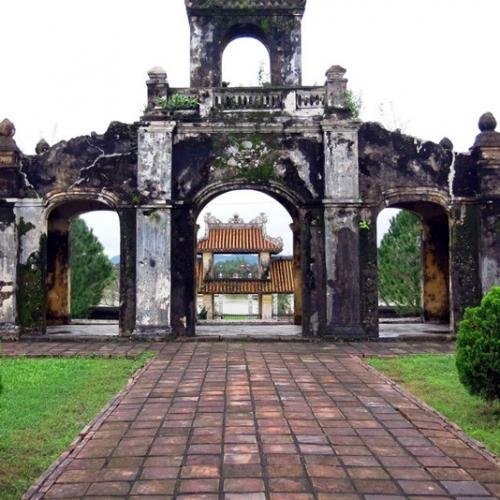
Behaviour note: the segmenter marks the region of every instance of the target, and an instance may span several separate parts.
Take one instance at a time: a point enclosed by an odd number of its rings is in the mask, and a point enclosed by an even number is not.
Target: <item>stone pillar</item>
[[[325,160],[325,188],[324,211],[326,281],[326,335],[338,337],[364,337],[369,335],[362,326],[361,307],[362,302],[360,280],[360,223],[362,224],[360,213],[358,149],[358,122],[340,122],[326,119],[323,123]]]
[[[138,189],[142,200],[146,200],[137,209],[136,230],[137,240],[136,263],[136,317],[135,334],[157,335],[162,336],[171,333],[171,206],[169,202],[171,195],[172,141],[175,122],[153,122],[140,127],[138,141]]]
[[[130,336],[134,330],[135,327],[136,315],[136,238],[137,233],[136,226],[137,220],[135,208],[120,208],[118,212],[120,219],[120,313],[119,317],[120,327],[120,334],[123,336]]]
[[[482,295],[479,262],[480,228],[479,208],[474,201],[463,201],[455,203],[450,212],[451,237],[450,248],[451,263],[450,267],[452,296],[452,313],[451,322],[456,333],[458,325],[462,318],[466,308],[478,305]]]
[[[302,304],[302,327],[303,335],[309,337],[316,337],[324,334],[326,322],[325,301],[326,294],[325,257],[324,209],[320,207],[309,207],[301,209],[299,223],[301,230],[300,240],[301,248],[302,290],[301,294]]]
[[[261,252],[259,255],[259,278],[262,279],[266,279],[268,278],[270,274],[271,256],[269,252]]]
[[[44,333],[46,325],[46,260],[47,230],[42,201],[38,199],[17,200],[15,209],[18,232],[18,242],[19,246],[17,268],[17,319],[22,332],[37,334]]]
[[[16,283],[17,255],[18,251],[17,230],[15,219],[14,208],[12,204],[0,204],[0,337],[5,336],[9,337],[17,334],[18,329],[16,323]]]
[[[16,223],[14,205],[12,201],[5,201],[9,198],[14,198],[18,197],[20,152],[14,139],[15,127],[9,120],[5,119],[0,124],[0,251],[0,337],[7,337],[16,336],[18,332],[16,321],[16,278],[18,247],[18,230]]]
[[[213,265],[214,257],[212,252],[204,252],[202,255],[203,273],[203,277],[204,279],[208,277],[211,278],[218,278],[214,276],[213,275]]]
[[[154,110],[154,108],[158,106],[158,101],[161,99],[168,99],[168,84],[166,71],[160,67],[155,67],[148,71],[149,80],[147,80],[147,107],[146,112],[150,112]]]
[[[214,296],[211,294],[204,294],[203,297],[203,306],[207,311],[207,319],[211,320],[214,319]]]
[[[302,325],[302,306],[303,302],[302,299],[303,279],[301,265],[301,255],[302,251],[301,238],[301,234],[299,229],[294,222],[292,225],[293,237],[293,268],[294,290],[293,299],[294,297],[294,325]]]
[[[378,294],[378,261],[377,238],[377,219],[378,211],[374,208],[362,208],[360,212],[360,220],[358,224],[359,229],[360,281],[360,296],[361,320],[366,337],[377,337],[379,325]]]
[[[272,295],[272,316],[277,318],[278,316],[278,293],[277,295],[276,293]]]
[[[330,67],[326,73],[327,80],[325,84],[326,90],[325,107],[328,113],[338,109],[344,109],[346,105],[347,85],[348,80],[344,78],[346,71],[343,67],[335,65]]]
[[[261,319],[266,320],[271,320],[272,318],[273,304],[273,298],[272,294],[262,294],[261,299]]]
[[[481,116],[479,123],[480,133],[477,137],[471,152],[476,164],[480,183],[480,203],[479,207],[480,213],[480,232],[479,265],[482,293],[487,293],[493,285],[500,285],[500,146],[500,133],[496,132],[497,123],[492,113],[486,113]]]

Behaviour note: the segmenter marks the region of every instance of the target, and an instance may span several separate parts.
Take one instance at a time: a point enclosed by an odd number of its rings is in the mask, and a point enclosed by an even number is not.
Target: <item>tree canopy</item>
[[[72,220],[70,232],[70,258],[71,280],[71,314],[73,318],[86,318],[90,308],[100,303],[104,290],[114,275],[113,265],[105,254],[103,247],[91,230],[82,218],[76,217]]]
[[[422,291],[422,266],[421,243],[421,222],[418,216],[409,211],[403,210],[391,219],[389,231],[384,235],[378,250],[379,290],[380,300],[389,307],[393,307],[399,315],[421,313]]]

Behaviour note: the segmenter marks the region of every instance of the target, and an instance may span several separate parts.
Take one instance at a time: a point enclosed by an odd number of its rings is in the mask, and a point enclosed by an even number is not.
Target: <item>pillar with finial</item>
[[[500,197],[500,133],[496,131],[497,123],[495,118],[491,112],[486,112],[480,118],[478,124],[480,131],[471,150],[473,156],[478,167],[481,195],[489,197]]]
[[[493,286],[500,285],[500,133],[496,131],[497,123],[492,113],[488,112],[481,116],[478,123],[480,131],[471,150],[471,154],[475,162],[478,174],[479,182],[480,220],[480,246],[479,250],[480,260],[479,265],[483,295]]]
[[[16,198],[18,193],[18,176],[17,171],[21,157],[21,153],[14,140],[15,128],[11,120],[5,119],[0,122],[0,338],[12,338],[17,336],[18,330],[16,324],[16,294],[18,238],[14,203],[7,198]]]
[[[347,89],[347,80],[344,76],[346,72],[346,69],[337,65],[333,65],[326,71],[326,81],[325,85],[326,89],[325,108],[328,112],[337,109],[342,109],[346,107]]]
[[[14,139],[15,131],[15,126],[9,119],[5,119],[0,122],[0,167],[14,167],[19,165],[21,153]]]
[[[152,111],[158,104],[158,100],[168,98],[168,84],[166,71],[160,67],[154,67],[148,71],[149,78],[146,83],[147,85],[147,111]]]

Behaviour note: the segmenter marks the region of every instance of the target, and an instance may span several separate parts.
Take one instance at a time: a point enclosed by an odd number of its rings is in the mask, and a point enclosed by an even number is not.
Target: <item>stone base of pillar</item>
[[[378,338],[378,333],[371,329],[367,330],[361,325],[330,325],[325,331],[321,337],[330,340],[338,339],[341,340],[370,340]]]
[[[18,340],[20,335],[20,329],[16,324],[12,323],[0,323],[0,340]]]
[[[154,339],[162,340],[173,335],[171,325],[138,325],[134,330],[130,338],[136,340],[156,340]]]

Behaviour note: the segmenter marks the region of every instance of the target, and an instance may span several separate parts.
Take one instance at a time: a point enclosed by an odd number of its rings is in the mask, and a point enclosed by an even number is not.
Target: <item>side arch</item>
[[[383,193],[383,200],[377,208],[377,217],[384,208],[397,208],[411,211],[420,217],[422,225],[421,239],[423,280],[422,285],[422,299],[424,320],[445,323],[450,323],[451,299],[450,217],[449,196],[437,189],[421,188],[412,189],[394,189]]]
[[[77,188],[65,191],[49,192],[43,199],[43,214],[47,232],[47,241],[44,261],[45,267],[46,309],[47,325],[67,324],[71,319],[70,302],[70,288],[69,243],[70,223],[72,218],[86,212],[103,210],[117,212],[120,226],[120,303],[118,316],[119,322],[119,330],[121,335],[130,335],[134,329],[135,313],[135,257],[136,235],[135,209],[131,207],[122,207],[118,196],[108,190],[86,189]]]

